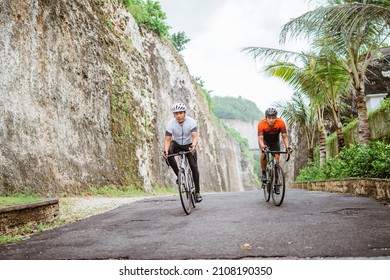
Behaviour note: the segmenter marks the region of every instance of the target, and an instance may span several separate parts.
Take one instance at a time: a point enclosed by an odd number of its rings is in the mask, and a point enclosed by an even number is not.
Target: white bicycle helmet
[[[278,113],[276,109],[274,108],[269,108],[265,111],[265,115],[268,116],[277,116]]]
[[[184,103],[175,103],[172,108],[172,111],[173,113],[178,112],[184,112],[186,111],[186,107]]]

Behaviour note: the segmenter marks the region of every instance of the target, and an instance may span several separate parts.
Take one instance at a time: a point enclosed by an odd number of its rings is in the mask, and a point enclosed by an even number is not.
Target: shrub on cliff
[[[170,28],[165,21],[167,17],[166,16],[165,12],[162,11],[160,3],[156,1],[150,0],[122,0],[124,4],[128,10],[133,16],[138,24],[143,24],[149,29],[157,33],[161,37],[165,37],[169,35],[168,31]]]

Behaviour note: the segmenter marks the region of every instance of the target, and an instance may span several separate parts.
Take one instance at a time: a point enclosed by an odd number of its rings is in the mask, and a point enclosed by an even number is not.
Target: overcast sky
[[[181,52],[192,76],[201,77],[207,90],[212,91],[211,95],[241,97],[252,100],[263,112],[276,101],[289,98],[293,91],[278,79],[268,77],[261,71],[264,65],[256,62],[249,56],[239,51],[244,47],[255,46],[259,47],[282,48],[279,44],[279,34],[282,26],[291,19],[299,16],[309,10],[314,8],[314,4],[309,5],[308,0],[159,0],[162,10],[167,14],[167,24],[171,27],[170,34],[182,31],[192,40],[186,45],[186,50]],[[307,46],[303,42],[286,45],[283,49],[298,51],[307,50]]]

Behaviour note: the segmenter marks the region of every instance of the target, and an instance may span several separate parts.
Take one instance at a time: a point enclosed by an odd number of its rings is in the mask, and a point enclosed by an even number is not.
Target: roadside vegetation
[[[40,196],[39,196],[35,194],[30,194],[26,193],[28,194],[11,194],[7,196],[0,195],[0,207],[5,206],[10,206],[14,205],[21,204],[29,203],[38,201],[41,199]]]
[[[89,191],[84,194],[87,195],[93,196],[116,197],[133,197],[144,196],[157,195],[176,194],[177,192],[176,187],[159,187],[157,186],[153,188],[153,193],[148,193],[142,190],[137,187],[121,186],[113,185],[111,186],[92,186]]]
[[[41,223],[34,225],[24,225],[20,227],[19,227],[11,234],[1,235],[0,238],[0,245],[6,244],[9,243],[15,243],[23,240],[24,239],[28,238],[29,235],[36,233],[42,232],[48,229],[49,229],[62,224],[60,222],[56,222],[54,223]]]
[[[390,123],[390,99],[385,99],[379,108],[369,113],[369,117],[370,123],[376,123],[372,130],[372,134],[378,134],[376,130],[381,130],[382,133],[380,139],[372,141],[366,144],[360,144],[356,138],[358,127],[358,119],[350,119],[348,125],[344,125],[343,132],[346,137],[346,147],[339,152],[332,151],[336,145],[332,143],[337,135],[333,134],[327,138],[327,146],[330,153],[327,159],[320,166],[319,152],[316,148],[315,157],[309,161],[308,166],[301,169],[296,179],[298,182],[355,178],[379,178],[390,179],[390,135],[383,132]]]
[[[383,178],[390,179],[390,174],[389,170],[390,164],[390,145],[380,141],[374,141],[367,144],[352,145],[349,147],[342,150],[338,156],[327,159],[321,168],[319,165],[319,161],[310,162],[308,167],[301,169],[299,174],[296,179],[297,182],[314,181],[356,178]]]

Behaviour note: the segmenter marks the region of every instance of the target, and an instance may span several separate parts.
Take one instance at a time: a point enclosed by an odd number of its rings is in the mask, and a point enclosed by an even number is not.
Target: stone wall
[[[18,227],[26,225],[33,225],[35,226],[41,222],[46,223],[54,221],[57,217],[59,213],[59,204],[58,199],[47,200],[38,202],[23,204],[12,206],[0,207],[0,234],[5,234],[14,233]]]
[[[311,182],[293,183],[292,186],[293,188],[297,188],[315,191],[323,191],[345,193],[374,197],[375,199],[382,200],[390,200],[390,180],[386,179],[347,179],[349,180],[331,181],[323,181]]]

